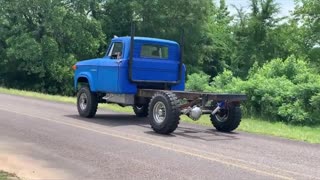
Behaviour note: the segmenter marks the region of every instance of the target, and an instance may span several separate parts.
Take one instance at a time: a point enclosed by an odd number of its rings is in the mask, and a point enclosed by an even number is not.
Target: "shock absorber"
[[[211,114],[214,115],[218,112],[221,111],[219,110],[225,106],[225,102],[218,102],[217,105],[217,107],[213,110]]]

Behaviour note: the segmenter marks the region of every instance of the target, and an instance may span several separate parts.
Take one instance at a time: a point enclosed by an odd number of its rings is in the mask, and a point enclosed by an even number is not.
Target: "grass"
[[[320,126],[314,127],[295,126],[286,124],[281,122],[272,122],[264,121],[260,119],[252,118],[243,118],[238,130],[247,132],[251,133],[269,135],[281,137],[294,140],[303,141],[311,143],[320,143]],[[24,96],[36,98],[46,100],[62,102],[76,104],[76,98],[72,97],[68,97],[55,95],[51,95],[34,92],[2,88],[0,86],[0,93]],[[104,108],[112,110],[118,112],[133,113],[132,108],[128,107],[123,108],[117,105],[107,104],[99,104],[99,108]],[[191,121],[187,116],[181,116],[182,121],[190,123],[203,125],[208,126],[212,126],[210,120],[208,116],[202,116],[200,120],[196,121]]]
[[[320,142],[320,126],[313,127],[303,126],[299,126],[289,125],[285,123],[281,122],[271,122],[255,118],[243,118],[241,123],[237,130],[238,130],[251,133],[267,135],[281,137],[293,140],[303,141],[311,143],[315,143],[319,144]],[[207,126],[212,126],[210,120],[208,116],[202,116],[200,120],[195,122],[186,117],[183,116],[182,119],[183,121]]]
[[[45,100],[60,102],[74,104],[76,103],[76,99],[75,97],[71,97],[56,95],[52,95],[35,92],[21,90],[13,89],[9,89],[0,87],[0,93],[15,95],[29,97]],[[99,107],[105,108],[118,112],[122,112],[133,113],[132,108],[128,107],[126,107],[124,108],[117,105],[111,104],[99,104]]]
[[[5,172],[0,170],[0,180],[17,180],[20,178],[16,178],[18,177],[14,174]]]

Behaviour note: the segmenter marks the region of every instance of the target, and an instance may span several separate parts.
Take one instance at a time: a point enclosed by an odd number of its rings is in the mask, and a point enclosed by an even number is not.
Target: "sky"
[[[294,0],[275,0],[280,6],[280,16],[286,16],[290,14],[291,13],[289,12],[294,10]],[[235,9],[230,5],[235,5],[237,7],[243,7],[244,9],[248,9],[249,7],[249,0],[226,0],[227,5],[228,4],[230,12],[233,14],[236,13]]]

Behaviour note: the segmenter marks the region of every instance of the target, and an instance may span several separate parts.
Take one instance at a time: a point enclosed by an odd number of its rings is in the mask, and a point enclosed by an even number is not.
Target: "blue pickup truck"
[[[80,116],[88,118],[94,117],[97,111],[98,103],[113,103],[123,106],[132,106],[137,117],[148,117],[152,128],[156,132],[162,134],[171,134],[178,126],[181,115],[188,115],[192,120],[197,120],[204,114],[209,114],[213,125],[218,131],[229,132],[237,128],[241,120],[241,115],[240,102],[246,99],[246,95],[236,94],[221,94],[211,93],[189,92],[185,92],[185,80],[186,68],[182,61],[183,53],[183,45],[180,46],[177,42],[161,39],[142,37],[115,37],[111,42],[105,56],[102,58],[80,61],[72,67],[75,71],[74,78],[74,86],[77,93],[77,108]]]

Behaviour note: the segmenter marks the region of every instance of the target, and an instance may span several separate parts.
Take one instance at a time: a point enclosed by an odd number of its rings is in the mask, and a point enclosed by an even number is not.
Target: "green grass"
[[[20,179],[18,178],[17,178],[15,174],[5,172],[0,170],[0,180],[7,180]]]
[[[288,125],[284,123],[280,122],[270,122],[257,119],[253,118],[243,118],[238,130],[247,132],[252,133],[268,135],[276,136],[290,139],[295,140],[303,141],[311,143],[320,143],[320,126],[314,127],[307,127]],[[34,92],[11,89],[1,88],[0,86],[0,93],[24,96],[36,98],[46,100],[62,102],[76,104],[76,98],[72,97],[59,96],[55,95],[51,95]],[[123,108],[117,105],[107,104],[99,104],[99,107],[109,109],[118,112],[133,113],[132,108],[128,107]],[[182,116],[182,121],[190,123],[203,125],[208,126],[212,126],[208,116],[202,116],[199,121],[191,121],[187,116]]]
[[[52,101],[61,102],[67,103],[74,104],[76,103],[76,99],[75,97],[71,97],[56,95],[52,95],[35,92],[21,90],[13,89],[9,89],[0,87],[0,93],[2,93],[14,95],[30,97],[39,99]],[[132,108],[128,107],[126,107],[124,108],[117,105],[109,104],[99,104],[99,107],[105,108],[118,112],[126,112],[133,113]]]
[[[276,136],[294,140],[303,141],[311,143],[320,143],[320,126],[315,127],[299,126],[289,125],[282,122],[273,122],[265,121],[260,119],[252,118],[243,118],[241,123],[237,130],[238,130],[251,133],[259,134]],[[187,117],[183,116],[182,119],[183,121],[207,126],[212,126],[210,120],[208,116],[202,116],[200,120],[195,122],[191,120]]]

